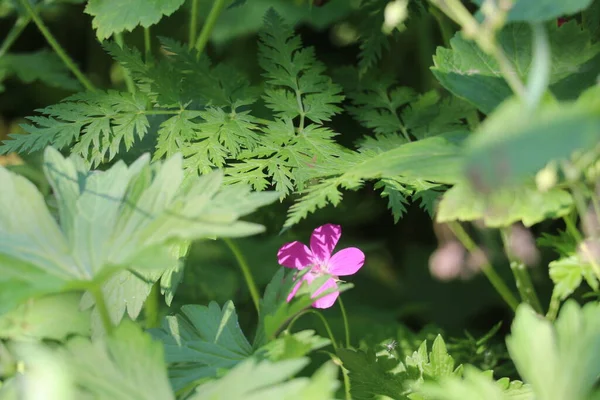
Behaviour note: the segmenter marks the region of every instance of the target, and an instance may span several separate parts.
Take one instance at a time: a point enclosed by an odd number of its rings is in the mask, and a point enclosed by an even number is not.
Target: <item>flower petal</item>
[[[363,266],[365,259],[364,253],[360,249],[353,247],[340,250],[332,256],[328,263],[328,272],[333,275],[342,276],[353,275]]]
[[[313,263],[312,258],[312,253],[308,247],[299,241],[291,242],[284,245],[280,248],[277,255],[279,264],[289,268],[303,269],[305,267]]]
[[[339,292],[335,292],[327,295],[317,300],[313,303],[313,307],[323,309],[331,307],[335,302],[339,296]],[[315,291],[316,292],[312,295],[313,299],[326,290],[333,288],[337,288],[337,283],[332,277],[325,282],[325,284]]]
[[[313,255],[320,261],[325,262],[330,258],[331,254],[337,243],[341,235],[341,226],[332,224],[327,224],[317,228],[314,230],[310,240],[310,247]]]

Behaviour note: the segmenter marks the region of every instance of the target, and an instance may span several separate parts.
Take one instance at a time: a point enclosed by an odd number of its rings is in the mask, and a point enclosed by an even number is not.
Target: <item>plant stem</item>
[[[136,89],[135,84],[129,72],[129,70],[122,66],[121,66],[125,83],[128,90],[132,94],[136,92]],[[122,48],[124,45],[124,38],[122,33],[121,32],[115,34],[115,42]]]
[[[527,303],[534,308],[534,310],[542,315],[543,311],[541,304],[537,295],[526,266],[521,262],[515,261],[511,261],[510,265],[514,276],[517,288],[521,297],[522,301]]]
[[[159,310],[160,288],[160,280],[154,284],[144,304],[144,312],[146,320],[146,329],[154,328],[159,326],[160,319],[159,316]]]
[[[194,46],[195,41],[197,33],[197,28],[198,10],[199,0],[192,0],[192,4],[191,11],[189,28],[188,45],[190,51]]]
[[[112,333],[114,327],[109,314],[105,301],[103,293],[101,288],[97,287],[93,287],[90,291],[94,298],[96,306],[96,310],[99,312],[106,334],[109,335]]]
[[[319,312],[313,309],[308,309],[301,312],[294,317],[290,322],[288,326],[285,331],[289,332],[297,320],[301,317],[307,314],[313,314],[318,316],[321,320],[328,334],[333,347],[336,352],[338,348],[335,337],[325,317]]]
[[[581,234],[577,228],[570,215],[567,215],[563,217],[567,231],[573,236],[577,242],[581,242],[583,239],[581,235]]]
[[[520,304],[511,291],[502,279],[497,273],[491,264],[487,261],[482,265],[481,269],[492,285],[505,302],[510,306],[514,312],[518,306]],[[458,222],[452,222],[448,225],[457,238],[471,254],[480,251],[477,246],[468,234]]]
[[[527,303],[534,308],[534,310],[540,314],[544,313],[542,307],[527,269],[526,265],[511,254],[508,244],[509,242],[507,229],[503,229],[501,232],[502,241],[504,245],[504,249],[510,261],[510,266],[522,301]]]
[[[444,13],[440,12],[440,10],[436,7],[429,7],[430,12],[436,20],[439,26],[440,31],[445,47],[450,48],[450,40],[454,34],[454,31],[451,25],[449,20]]]
[[[215,0],[203,27],[201,31],[197,41],[195,47],[198,52],[198,58],[204,50],[207,44],[213,29],[220,14],[225,5],[226,0]]]
[[[350,332],[348,320],[346,311],[341,296],[338,297],[338,302],[340,306],[342,316],[345,330],[346,348],[350,348]]]
[[[550,321],[554,321],[557,317],[560,306],[560,300],[558,296],[556,296],[553,292],[550,303],[548,311],[546,315],[546,318]]]
[[[152,49],[151,46],[151,41],[150,28],[148,27],[144,27],[144,39],[145,59],[146,63],[149,63],[151,60]]]
[[[239,248],[231,239],[227,238],[222,239],[229,248],[235,257],[241,270],[243,274],[251,296],[257,312],[259,312],[259,301],[260,297],[259,292],[255,283],[252,276],[249,266],[246,261],[242,253]]]
[[[63,62],[71,71],[85,88],[90,91],[96,91],[95,87],[81,71],[60,45],[31,5],[28,0],[20,0],[20,2],[47,41]]]
[[[0,58],[4,56],[12,45],[18,38],[21,34],[26,26],[28,25],[31,20],[30,16],[23,17],[25,16],[20,16],[15,22],[15,23],[10,30],[2,43],[0,47]]]

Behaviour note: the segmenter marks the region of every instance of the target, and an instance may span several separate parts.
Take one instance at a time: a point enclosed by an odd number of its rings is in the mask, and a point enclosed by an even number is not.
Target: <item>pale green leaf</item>
[[[77,293],[58,294],[31,300],[8,313],[0,316],[0,337],[5,339],[20,340],[43,339],[63,340],[68,335],[75,334],[86,336],[90,334],[90,317],[89,312],[79,311],[79,301],[81,296]]]
[[[554,325],[542,316],[538,315],[526,304],[519,305],[510,335],[507,339],[508,350],[521,376],[532,388],[537,400],[562,400],[566,399],[579,400],[587,399],[600,373],[600,362],[596,356],[600,350],[600,308],[597,302],[589,303],[581,308],[573,301],[568,300],[562,308]]]
[[[238,365],[222,378],[199,386],[195,394],[191,396],[189,400],[278,400],[282,399],[297,400],[311,399],[318,400],[333,400],[339,384],[336,378],[337,368],[331,363],[324,364],[311,378],[303,377],[291,379],[309,362],[306,358],[298,358],[274,363],[267,361],[257,362],[252,358]]]
[[[528,110],[519,100],[512,98],[503,103],[489,118],[484,121],[477,132],[469,138],[465,144],[467,153],[466,172],[478,189],[487,190],[501,186],[522,182],[525,178],[531,177],[553,160],[569,158],[575,150],[591,148],[597,144],[600,131],[600,105],[596,100],[600,92],[600,85],[588,90],[576,101],[558,103],[549,98],[545,99],[535,111]]]
[[[72,339],[66,346],[66,350],[70,357],[70,372],[80,387],[98,399],[127,400],[176,399],[168,382],[161,343],[155,341],[132,322],[126,321],[116,328],[110,336],[91,342],[87,339],[79,338]]]
[[[552,189],[546,192],[541,192],[532,184],[496,190],[488,195],[477,192],[467,183],[459,183],[444,193],[440,202],[436,218],[438,222],[483,220],[487,227],[504,227],[509,226],[518,221],[522,221],[524,225],[528,227],[547,219],[559,218],[568,214],[573,206],[573,199],[569,192],[561,189]]]
[[[127,1],[115,0],[90,0],[86,7],[85,12],[93,16],[92,26],[97,30],[97,35],[99,40],[107,39],[115,33],[119,33],[126,30],[131,32],[136,26],[140,25],[146,28],[159,22],[162,17],[170,15],[178,9],[184,2],[184,0],[131,0]]]
[[[581,260],[580,257],[574,255],[569,257],[553,261],[549,263],[549,274],[554,284],[553,295],[557,296],[560,300],[564,300],[576,290],[581,284],[584,279],[594,290],[598,290],[598,279],[595,274],[592,265]]]

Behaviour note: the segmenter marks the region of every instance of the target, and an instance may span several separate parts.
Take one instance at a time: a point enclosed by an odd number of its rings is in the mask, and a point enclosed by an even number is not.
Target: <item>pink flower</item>
[[[364,254],[360,249],[352,247],[343,249],[332,255],[334,249],[341,235],[341,229],[340,225],[326,224],[315,229],[310,240],[310,248],[298,241],[291,242],[282,246],[278,253],[278,263],[286,267],[301,270],[309,267],[310,271],[304,275],[302,280],[306,280],[309,284],[317,278],[326,274],[333,276],[324,283],[312,296],[314,298],[327,289],[337,288],[338,276],[346,276],[355,274],[363,265],[365,258]],[[340,293],[336,291],[317,300],[313,303],[313,307],[320,308],[327,308],[332,307]],[[287,298],[288,303],[294,296],[303,281],[298,281]]]

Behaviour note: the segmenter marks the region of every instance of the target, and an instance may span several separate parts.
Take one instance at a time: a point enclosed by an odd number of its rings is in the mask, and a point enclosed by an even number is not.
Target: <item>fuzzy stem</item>
[[[68,55],[52,34],[48,29],[40,17],[32,7],[28,0],[20,0],[20,2],[47,41],[63,62],[71,71],[85,88],[90,91],[96,91],[95,87],[81,71],[74,62]]]
[[[226,0],[215,0],[215,1],[207,18],[198,38],[195,47],[198,52],[198,58],[204,50],[208,42],[213,29],[220,14],[225,5]]]
[[[223,240],[233,254],[243,274],[251,296],[257,312],[259,312],[259,303],[260,297],[259,292],[253,278],[248,264],[239,248],[231,239],[227,238],[223,238]]]
[[[510,306],[514,312],[520,304],[511,291],[502,279],[497,273],[491,264],[487,261],[482,265],[481,269],[492,285],[505,302]],[[477,246],[468,234],[458,222],[452,222],[448,225],[457,238],[467,250],[472,254],[479,250]]]
[[[348,320],[346,311],[341,296],[338,297],[338,302],[340,306],[342,316],[344,325],[345,333],[346,344],[346,348],[350,348],[350,332]]]
[[[192,0],[192,4],[191,11],[189,27],[188,46],[190,50],[194,47],[194,44],[196,40],[197,30],[197,25],[199,0]]]
[[[501,234],[505,252],[508,256],[510,261],[510,266],[522,301],[532,306],[537,313],[542,314],[543,310],[541,304],[537,295],[526,266],[511,254],[508,244],[509,242],[507,229],[502,229]]]
[[[112,322],[105,302],[104,295],[101,288],[95,287],[92,289],[90,289],[90,292],[93,296],[95,301],[96,307],[100,315],[106,334],[109,335],[112,333],[114,327]]]
[[[4,56],[8,51],[9,49],[18,38],[21,34],[26,26],[27,26],[32,19],[28,16],[26,17],[20,16],[10,30],[2,43],[0,47],[0,58]]]

